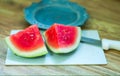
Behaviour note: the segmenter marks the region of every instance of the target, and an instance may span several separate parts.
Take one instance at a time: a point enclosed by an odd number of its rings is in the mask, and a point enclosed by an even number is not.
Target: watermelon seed
[[[67,37],[64,37],[64,40],[67,40]]]
[[[35,39],[35,36],[32,32],[30,35],[30,39],[33,40]]]

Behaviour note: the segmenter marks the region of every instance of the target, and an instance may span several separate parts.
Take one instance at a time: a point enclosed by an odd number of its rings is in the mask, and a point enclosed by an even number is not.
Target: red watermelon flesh
[[[62,24],[53,24],[49,29],[45,31],[44,35],[46,40],[46,42],[48,46],[51,50],[52,51],[56,53],[65,53],[73,51],[74,49],[78,47],[80,41],[81,35],[81,31],[80,27],[71,26],[67,26],[66,24],[66,26]]]
[[[44,42],[42,38],[42,36],[39,31],[38,27],[35,25],[33,26],[32,26],[28,28],[24,29],[26,30],[21,31],[16,34],[11,35],[10,38],[14,45],[22,51],[24,51],[28,52],[32,51],[37,48],[43,47],[44,46]]]
[[[73,45],[77,36],[77,31],[76,30],[77,28],[76,27],[72,27],[71,25],[71,27],[67,26],[64,27],[63,25],[58,25],[57,28],[57,32],[59,33],[57,33],[59,45],[61,47],[65,47],[72,46],[72,43]],[[67,29],[66,30],[66,28],[67,28]]]
[[[16,54],[20,56],[27,57],[35,57],[43,55],[47,53],[47,49],[46,48],[41,34],[37,26],[38,25],[33,25],[29,27],[24,30],[20,31],[17,33],[11,35],[5,39],[7,44],[8,44],[9,48],[11,48],[12,51]]]
[[[59,48],[58,40],[57,37],[56,28],[53,26],[49,28],[45,33],[45,37],[47,40],[48,42],[49,40],[48,44],[55,47],[55,48]]]

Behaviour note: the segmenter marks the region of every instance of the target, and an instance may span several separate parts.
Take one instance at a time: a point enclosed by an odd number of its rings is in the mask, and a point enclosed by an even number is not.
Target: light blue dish
[[[89,17],[87,12],[86,12],[85,8],[75,3],[71,2],[68,0],[42,0],[38,3],[32,3],[32,5],[28,7],[27,6],[24,10],[24,13],[26,21],[27,21],[31,24],[37,24],[39,28],[46,29],[48,29],[52,24],[57,23],[68,25],[76,26],[80,26],[84,25],[84,24],[88,18]]]

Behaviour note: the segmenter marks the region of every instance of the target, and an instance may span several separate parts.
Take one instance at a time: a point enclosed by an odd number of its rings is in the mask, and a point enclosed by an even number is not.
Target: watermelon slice
[[[66,26],[62,24],[55,24],[57,23],[54,24],[48,29],[44,32],[44,36],[46,41],[46,43],[50,50],[54,52],[55,53],[68,53],[76,49],[78,46],[80,42],[81,36],[81,28],[80,27],[72,26],[67,26],[66,24]]]
[[[31,26],[30,26],[24,30],[18,32],[18,33],[11,35],[10,36],[5,38],[5,40],[8,46],[11,50],[12,51],[14,51],[12,52],[19,56],[26,57],[36,57],[44,55],[48,53],[48,52],[45,45],[41,34],[37,26],[38,25],[33,25]]]

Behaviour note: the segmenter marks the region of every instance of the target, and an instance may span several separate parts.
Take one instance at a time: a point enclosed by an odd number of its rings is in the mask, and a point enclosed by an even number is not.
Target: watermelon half
[[[44,55],[48,53],[48,52],[45,45],[41,34],[37,26],[38,25],[34,25],[30,26],[24,30],[18,32],[18,33],[10,35],[10,36],[5,38],[5,40],[8,46],[11,50],[12,52],[19,56],[26,57],[36,57]]]
[[[57,23],[54,24],[48,29],[44,32],[44,35],[46,43],[50,50],[54,52],[55,53],[68,53],[76,49],[78,46],[80,42],[81,36],[81,28],[79,27],[73,26],[69,26],[61,24],[55,24]]]

